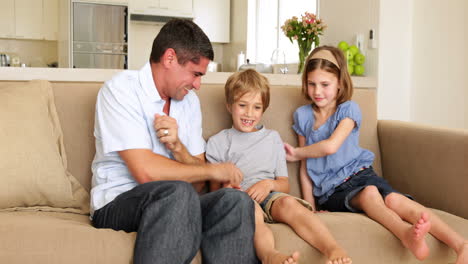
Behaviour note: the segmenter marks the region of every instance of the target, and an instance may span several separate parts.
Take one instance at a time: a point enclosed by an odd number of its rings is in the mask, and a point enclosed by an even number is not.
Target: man
[[[201,183],[208,180],[239,185],[243,174],[232,164],[205,164],[204,152],[205,142],[202,136],[200,102],[192,89],[198,90],[209,61],[213,59],[213,51],[209,39],[197,25],[188,20],[174,19],[166,24],[154,40],[150,60],[140,71],[125,71],[105,83],[98,94],[95,119],[96,155],[92,165],[93,177],[91,195],[92,220],[95,227],[137,232],[134,253],[134,263],[190,263],[200,246],[202,251],[203,263],[257,263],[253,247],[254,217],[253,204],[247,194],[231,189],[225,189],[199,196],[190,183]]]

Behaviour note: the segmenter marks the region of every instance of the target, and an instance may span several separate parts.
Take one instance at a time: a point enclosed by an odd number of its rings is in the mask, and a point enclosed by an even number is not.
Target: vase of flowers
[[[315,14],[307,12],[301,16],[301,20],[298,19],[298,17],[294,16],[290,19],[287,19],[284,24],[281,28],[287,38],[288,37],[293,44],[293,39],[297,41],[299,49],[299,60],[298,73],[302,72],[304,66],[305,60],[311,51],[313,46],[318,47],[320,43],[319,35],[322,35],[326,27],[322,20],[317,18]]]

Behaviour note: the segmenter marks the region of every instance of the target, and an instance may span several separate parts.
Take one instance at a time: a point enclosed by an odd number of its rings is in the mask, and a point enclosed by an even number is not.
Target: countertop
[[[51,81],[76,82],[103,82],[110,79],[114,75],[120,72],[122,70],[98,69],[81,69],[59,68],[38,68],[28,67],[24,68],[12,67],[0,67],[0,81],[22,81],[36,79],[45,79]],[[288,85],[301,86],[301,76],[296,74],[263,74],[268,78],[271,85]],[[224,84],[228,77],[233,73],[227,72],[208,72],[202,79],[202,84]],[[359,77],[353,76],[352,79],[355,87],[362,88],[377,88],[377,79],[374,77]]]

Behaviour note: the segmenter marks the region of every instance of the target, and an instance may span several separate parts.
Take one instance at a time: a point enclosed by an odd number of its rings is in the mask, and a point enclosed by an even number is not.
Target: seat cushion
[[[132,264],[136,232],[129,233],[110,229],[97,229],[92,226],[88,216],[70,213],[44,212],[36,211],[32,212],[16,211],[14,212],[0,212],[0,232],[1,236],[0,243],[0,263],[19,264],[29,263],[40,264],[77,264],[88,263],[111,264]],[[199,251],[192,264],[201,264],[201,255]]]
[[[0,212],[0,233],[3,237],[0,241],[0,263],[18,264],[22,263],[49,264],[107,263],[111,264],[132,263],[134,241],[136,237],[136,232],[130,233],[108,229],[97,229],[91,226],[88,216],[66,213],[40,212]],[[353,263],[368,264],[383,263],[388,264],[419,263],[408,250],[403,247],[398,239],[383,227],[362,214],[344,213],[319,213],[318,215],[324,222],[337,240],[345,249],[353,259]],[[325,258],[319,251],[309,245],[296,235],[291,228],[283,224],[268,224],[274,233],[276,246],[279,251],[289,254],[296,250],[300,251],[301,257],[299,263],[325,263]],[[429,234],[426,239],[432,255],[423,263],[430,263],[437,264],[454,262],[455,256],[453,251]],[[439,217],[464,237],[468,237],[468,220],[441,211],[433,210]],[[200,251],[191,264],[197,264],[201,263]]]
[[[353,260],[353,263],[366,264],[385,263],[385,264],[420,263],[401,243],[397,238],[381,225],[362,214],[352,213],[335,213],[328,212],[317,214],[327,226],[340,245],[345,249]],[[283,224],[268,224],[274,233],[276,247],[281,253],[290,254],[297,250],[301,255],[299,263],[325,263],[326,258],[316,249],[312,247],[296,235],[290,227]],[[454,263],[456,256],[453,250],[430,235],[427,235],[426,241],[430,249],[430,256],[426,259],[424,263],[440,264],[441,263]],[[468,220],[437,210],[432,210],[437,215],[451,227],[463,236],[468,238]],[[314,260],[318,262],[310,261]]]
[[[0,243],[0,263],[31,263],[40,264],[67,263],[71,264],[78,263],[91,263],[128,264],[132,262],[134,244],[136,233],[127,233],[123,231],[115,231],[111,229],[96,229],[90,224],[89,216],[67,213],[43,212],[0,212],[0,232],[2,236]]]
[[[7,210],[30,210],[65,211],[85,214],[89,212],[89,196],[79,183],[67,170],[67,160],[64,147],[62,131],[55,107],[54,98],[50,84],[46,81],[33,81],[25,83],[0,85],[0,118],[1,122],[0,129],[0,178],[0,209]]]

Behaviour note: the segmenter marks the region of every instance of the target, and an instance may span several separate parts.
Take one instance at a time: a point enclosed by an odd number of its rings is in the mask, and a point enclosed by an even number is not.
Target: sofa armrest
[[[403,193],[407,193],[413,196],[415,200],[428,207],[436,208],[468,219],[468,131],[462,130],[437,128],[399,121],[378,120],[378,135],[381,153],[383,177],[388,180],[395,189]]]

